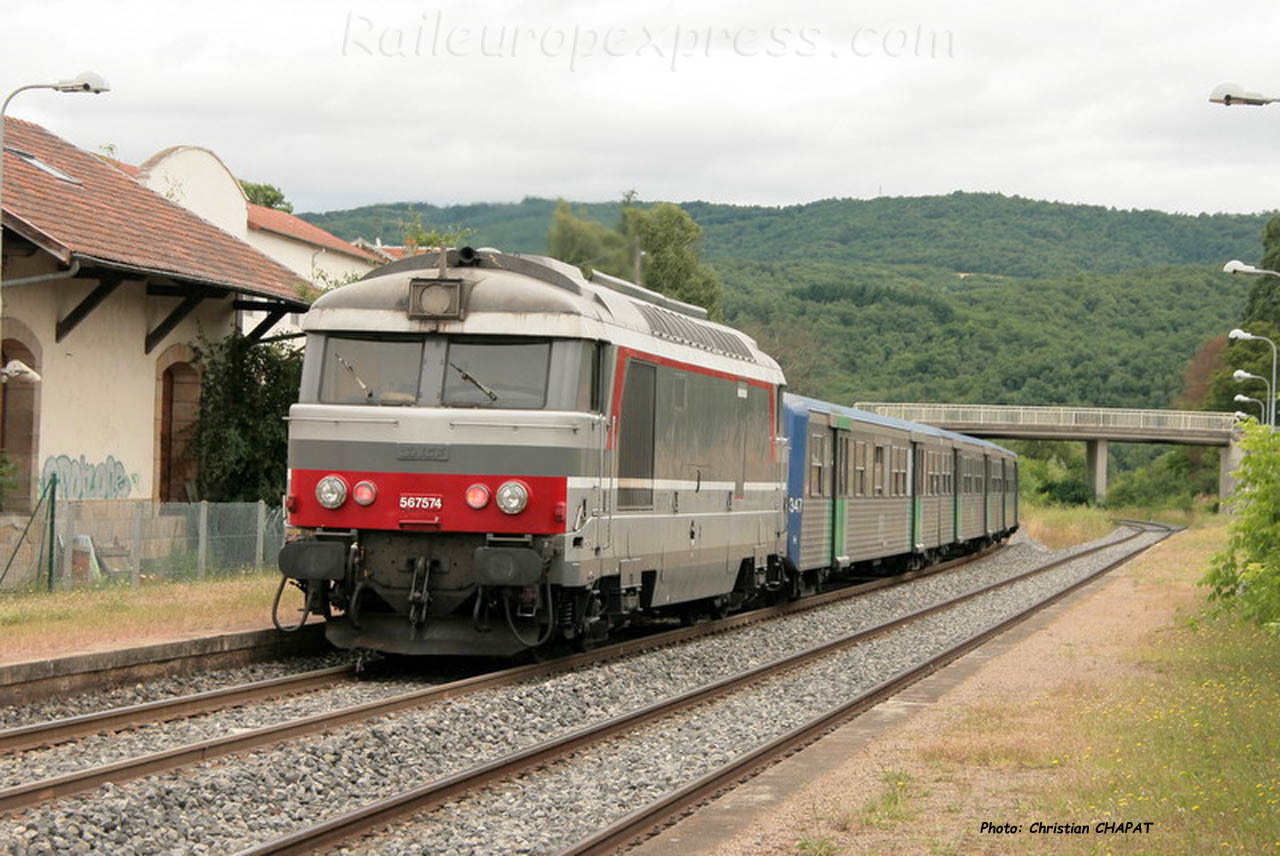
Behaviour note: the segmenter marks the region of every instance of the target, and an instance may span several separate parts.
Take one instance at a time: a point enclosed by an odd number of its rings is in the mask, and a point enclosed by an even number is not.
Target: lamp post
[[[1233,415],[1236,420],[1242,422],[1246,421],[1254,417],[1242,411],[1235,411]]]
[[[1274,400],[1271,394],[1271,388],[1266,379],[1262,377],[1248,372],[1238,368],[1232,375],[1233,379],[1238,382],[1243,382],[1247,380],[1257,380],[1263,382],[1267,389],[1268,401]],[[1264,408],[1264,416],[1270,417],[1269,408]]]
[[[1268,387],[1268,406],[1266,416],[1268,423],[1274,427],[1276,423],[1276,408],[1274,392],[1276,388],[1277,364],[1278,353],[1276,343],[1267,337],[1248,333],[1239,328],[1235,328],[1229,332],[1228,339],[1247,341],[1258,340],[1267,342],[1271,347],[1273,355],[1271,381]],[[1239,380],[1239,370],[1235,376]]]
[[[11,100],[21,92],[34,89],[48,89],[65,93],[84,93],[97,94],[111,90],[108,84],[103,77],[93,72],[84,72],[74,78],[53,83],[30,84],[18,87],[9,93],[0,106],[0,220],[3,216],[4,120],[4,116]],[[2,327],[3,309],[2,287],[3,283],[3,225],[0,221],[0,328]]]
[[[1280,272],[1260,268],[1243,262],[1238,260],[1231,260],[1224,265],[1223,272],[1233,274],[1266,275],[1276,277],[1280,277]]]
[[[1210,92],[1209,100],[1214,103],[1219,103],[1229,107],[1235,104],[1240,104],[1254,106],[1263,106],[1280,100],[1280,99],[1264,95],[1256,92],[1245,90],[1237,84],[1231,83],[1221,83]]]
[[[1267,413],[1266,405],[1260,400],[1241,394],[1236,394],[1233,400],[1237,403],[1254,403],[1259,405],[1261,411],[1260,422],[1265,421]]]

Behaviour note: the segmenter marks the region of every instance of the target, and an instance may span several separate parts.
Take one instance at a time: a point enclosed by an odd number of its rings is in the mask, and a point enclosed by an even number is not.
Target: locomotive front
[[[607,441],[607,424],[600,412],[602,336],[599,307],[581,287],[577,270],[549,260],[466,250],[413,256],[320,298],[306,316],[307,345],[299,403],[290,408],[287,513],[294,536],[279,554],[282,573],[306,590],[308,612],[327,616],[327,636],[337,646],[411,654],[509,654],[540,644],[556,632],[569,637],[589,634],[593,617],[587,592],[593,569],[576,555],[591,555]]]

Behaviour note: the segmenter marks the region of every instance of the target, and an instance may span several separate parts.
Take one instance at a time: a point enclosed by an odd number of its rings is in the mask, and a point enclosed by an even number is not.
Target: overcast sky
[[[279,185],[300,212],[394,201],[513,201],[531,195],[607,201],[634,187],[643,198],[789,205],[829,197],[906,196],[985,190],[1042,199],[1181,212],[1252,212],[1280,208],[1280,104],[1258,108],[1209,104],[1208,91],[1224,80],[1280,96],[1280,5],[1273,1],[1205,3],[1032,2],[709,2],[598,4],[566,2],[453,3],[113,2],[6,0],[0,18],[0,93],[93,70],[107,78],[114,91],[97,97],[27,91],[13,100],[8,114],[36,121],[87,150],[112,144],[119,158],[136,163],[170,145],[193,144],[213,149],[239,177]]]

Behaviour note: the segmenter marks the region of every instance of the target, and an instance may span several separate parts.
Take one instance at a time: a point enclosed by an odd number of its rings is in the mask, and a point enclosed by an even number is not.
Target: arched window
[[[37,495],[39,470],[37,464],[41,384],[14,380],[0,386],[0,449],[14,469],[12,481],[1,499],[4,511],[30,511]],[[5,336],[0,344],[0,365],[16,358],[38,373],[41,371],[39,345],[31,331],[15,319],[5,319]]]
[[[192,453],[192,441],[199,410],[201,375],[194,361],[194,354],[187,345],[174,345],[164,351],[157,362],[157,442],[155,495],[161,502],[189,502],[198,499],[196,490],[197,462]]]

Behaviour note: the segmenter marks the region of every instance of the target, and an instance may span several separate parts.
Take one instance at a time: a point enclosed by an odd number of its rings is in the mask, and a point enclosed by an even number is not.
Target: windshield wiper
[[[455,363],[449,361],[449,366],[456,370],[463,379],[473,385],[490,399],[491,402],[496,402],[499,396],[496,392],[481,382]]]
[[[367,400],[372,400],[374,395],[373,391],[360,377],[349,362],[339,354],[335,353],[335,358],[352,376],[363,392]]]

